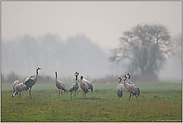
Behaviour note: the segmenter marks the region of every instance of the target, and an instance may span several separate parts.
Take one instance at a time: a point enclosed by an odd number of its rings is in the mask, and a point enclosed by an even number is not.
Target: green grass
[[[28,121],[29,122],[39,121],[44,122],[51,122],[82,121],[91,121],[95,122],[100,121],[111,121],[109,122],[127,121],[182,121],[182,98],[181,83],[138,83],[134,85],[138,86],[142,90],[137,102],[135,96],[129,103],[129,92],[125,91],[123,96],[120,100],[117,96],[116,91],[117,84],[94,84],[94,92],[87,94],[87,98],[83,100],[83,92],[80,90],[78,91],[75,99],[70,100],[70,94],[67,90],[60,99],[58,96],[58,91],[54,84],[49,84],[42,86],[39,84],[37,82],[32,91],[32,100],[28,95],[28,91],[22,92],[22,96],[20,99],[17,95],[13,98],[11,97],[12,93],[12,89],[5,90],[5,85],[2,84],[1,99],[1,121],[4,122]],[[70,84],[66,85],[69,89]]]

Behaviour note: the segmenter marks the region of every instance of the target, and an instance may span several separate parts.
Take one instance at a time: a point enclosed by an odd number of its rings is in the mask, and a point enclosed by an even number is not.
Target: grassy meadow
[[[78,121],[76,122],[85,121],[94,122],[103,121],[114,122],[135,121],[140,122],[147,121],[145,122],[154,121],[161,121],[165,122],[170,121],[182,121],[182,83],[160,82],[156,83],[136,83],[135,85],[141,89],[140,97],[139,95],[138,102],[134,96],[129,103],[129,93],[126,89],[121,99],[117,97],[116,91],[117,92],[116,88],[118,84],[94,84],[94,92],[89,92],[86,97],[86,99],[83,99],[83,93],[80,88],[77,92],[76,98],[71,100],[70,94],[67,90],[60,99],[58,96],[58,91],[54,83],[52,84],[41,84],[37,83],[33,86],[32,93],[32,99],[28,96],[28,91],[23,91],[20,99],[18,95],[13,98],[11,97],[12,93],[12,84],[1,84],[1,122],[17,122],[15,121],[25,122],[23,121],[32,122],[38,121],[45,122],[55,122]],[[67,88],[72,84],[66,84]]]

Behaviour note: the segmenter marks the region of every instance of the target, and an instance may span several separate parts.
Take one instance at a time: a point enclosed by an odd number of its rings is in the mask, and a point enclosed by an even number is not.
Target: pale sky
[[[179,34],[182,28],[181,21],[182,16],[181,9],[181,1],[175,1],[177,2],[169,1],[149,1],[151,2],[141,1],[136,2],[134,1],[85,1],[68,1],[70,2],[62,1],[55,1],[51,2],[41,1],[38,2],[34,1],[25,1],[27,2],[19,1],[14,2],[12,1],[2,1],[1,4],[1,13],[2,39],[13,39],[18,36],[22,36],[25,34],[29,34],[36,37],[44,35],[48,33],[54,34],[58,36],[63,40],[65,40],[70,36],[74,36],[84,34],[89,38],[96,44],[97,44],[104,50],[109,53],[109,49],[115,48],[119,43],[119,39],[124,31],[128,31],[132,28],[139,24],[147,23],[148,24],[158,24],[160,23],[168,27],[169,31],[172,36]]]

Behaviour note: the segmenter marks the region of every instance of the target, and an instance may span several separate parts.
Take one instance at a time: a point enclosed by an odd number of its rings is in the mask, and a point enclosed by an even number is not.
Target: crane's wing
[[[89,80],[83,79],[84,83],[85,81],[88,87],[89,90],[90,88],[92,93],[93,90],[93,84],[92,86],[91,82],[87,81]]]
[[[29,77],[24,80],[23,84],[27,85],[27,82],[28,84],[30,80],[31,82],[34,77],[35,76],[31,75]]]

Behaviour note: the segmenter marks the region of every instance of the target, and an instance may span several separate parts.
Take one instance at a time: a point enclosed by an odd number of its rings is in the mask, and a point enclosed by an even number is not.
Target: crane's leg
[[[19,96],[21,99],[21,92],[19,92]]]
[[[62,89],[61,91],[61,98],[62,96]]]
[[[138,100],[136,95],[136,97],[137,102]]]
[[[76,95],[76,90],[75,92],[74,99]]]
[[[129,103],[131,98],[131,93],[130,92]]]
[[[85,93],[83,91],[83,98],[84,100],[84,95]]]
[[[72,90],[71,92],[71,101],[72,99]]]
[[[29,94],[29,95],[32,99],[31,94],[31,88],[33,87],[30,87]]]
[[[60,88],[59,90],[59,99],[60,97]]]

